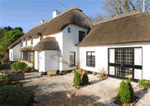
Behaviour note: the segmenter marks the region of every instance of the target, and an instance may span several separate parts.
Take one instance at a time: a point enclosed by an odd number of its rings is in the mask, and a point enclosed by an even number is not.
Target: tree
[[[107,12],[111,15],[119,15],[124,13],[129,12],[136,10],[138,10],[142,12],[143,8],[143,0],[135,0],[137,1],[133,0],[105,0],[102,9],[103,7],[103,10]],[[150,10],[149,9],[150,4],[149,0],[145,0],[145,10],[146,12]]]
[[[92,22],[96,22],[100,21],[104,19],[104,15],[103,17],[102,14],[98,13],[100,14],[96,14],[95,16],[89,16],[89,17]]]
[[[15,27],[15,29],[19,29],[22,33],[23,31],[24,30],[20,27]]]
[[[19,29],[14,29],[16,30],[11,30],[7,32],[5,32],[5,34],[3,38],[1,39],[0,50],[2,51],[6,51],[9,45],[10,45],[15,41],[20,38],[23,34]]]
[[[13,29],[12,27],[8,26],[9,27],[4,27],[4,29],[9,31]]]

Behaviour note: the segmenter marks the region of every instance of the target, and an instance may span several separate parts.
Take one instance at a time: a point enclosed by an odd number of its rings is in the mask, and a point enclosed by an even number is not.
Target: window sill
[[[91,68],[95,68],[95,66],[85,66]]]
[[[77,67],[75,66],[69,66],[72,67]]]

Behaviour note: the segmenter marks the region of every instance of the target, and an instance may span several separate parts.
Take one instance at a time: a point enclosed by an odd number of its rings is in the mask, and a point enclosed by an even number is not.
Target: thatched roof
[[[51,50],[60,50],[58,43],[55,38],[56,37],[47,37],[43,39],[43,40],[36,44],[32,50],[37,51]]]
[[[20,49],[21,52],[30,51],[34,51],[32,50],[33,46],[27,46]]]
[[[146,42],[150,42],[150,13],[134,13],[134,12],[127,15],[127,14],[119,16],[116,16],[119,18],[114,17],[113,19],[109,19],[106,21],[100,22],[94,25],[91,29],[90,33],[85,37],[81,43],[77,44],[77,46],[86,46],[103,45],[121,44],[128,43],[137,43]]]
[[[24,35],[21,37],[19,41],[13,43],[9,48],[9,49],[13,47],[19,42],[25,38],[26,40],[29,36],[35,38],[36,38],[41,34],[46,36],[47,35],[48,35],[60,32],[61,31],[67,26],[70,24],[72,24],[76,25],[90,29],[90,27],[92,24],[92,23],[88,17],[76,6],[74,6],[64,12],[59,14],[58,16],[47,21],[41,24],[34,27],[30,30]]]

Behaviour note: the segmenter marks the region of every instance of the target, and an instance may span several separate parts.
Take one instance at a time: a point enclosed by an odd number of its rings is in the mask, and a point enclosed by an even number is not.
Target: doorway
[[[130,47],[128,48],[109,48],[108,51],[108,57],[109,55],[108,62],[108,75],[111,76],[117,77],[120,78],[128,78],[135,79],[135,69],[141,69],[142,71],[142,64],[138,65],[135,64],[135,55],[139,54],[140,53],[135,53],[135,49],[133,46],[132,48]],[[142,62],[142,57],[140,58]],[[141,49],[143,48],[139,48],[137,49]],[[140,56],[142,56],[141,54]]]

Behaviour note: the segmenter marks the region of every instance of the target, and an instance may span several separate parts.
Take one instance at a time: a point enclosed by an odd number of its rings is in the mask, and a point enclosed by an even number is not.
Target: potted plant
[[[27,67],[27,65],[23,62],[17,61],[19,62],[15,62],[11,65],[11,69],[14,70],[14,74],[13,71],[10,75],[9,73],[9,76],[8,76],[10,80],[23,80],[24,78],[24,71]]]
[[[106,72],[106,71],[103,67],[102,70],[100,72],[100,79],[107,79]]]

